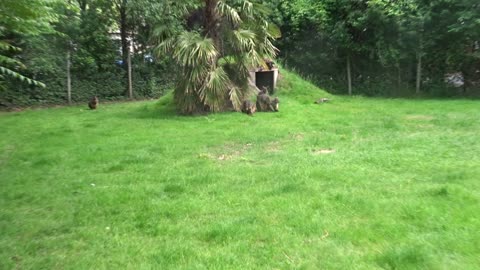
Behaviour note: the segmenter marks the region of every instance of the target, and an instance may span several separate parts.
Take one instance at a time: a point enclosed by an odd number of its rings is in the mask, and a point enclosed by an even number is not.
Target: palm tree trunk
[[[220,41],[218,25],[219,21],[218,14],[216,8],[218,4],[219,0],[205,0],[205,23],[204,27],[205,35],[213,39],[215,45],[218,50],[220,49]]]
[[[81,10],[82,11],[86,11],[87,5],[87,0],[78,0],[79,6]]]

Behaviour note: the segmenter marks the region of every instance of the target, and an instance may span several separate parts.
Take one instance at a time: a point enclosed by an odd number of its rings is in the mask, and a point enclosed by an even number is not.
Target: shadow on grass
[[[170,92],[164,96],[154,103],[146,104],[142,106],[136,107],[134,109],[123,112],[118,115],[122,118],[147,119],[154,119],[173,120],[177,120],[181,118],[181,117],[177,112],[173,103],[173,94]]]
[[[174,120],[182,117],[178,114],[173,106],[168,106],[156,104],[149,104],[141,107],[136,108],[133,110],[131,110],[123,115],[129,118],[146,119],[153,119]]]
[[[223,116],[227,116],[237,112],[211,113],[191,115],[185,115],[179,114],[175,106],[173,99],[173,95],[170,93],[165,96],[159,99],[157,102],[143,105],[144,106],[139,106],[128,111],[117,114],[121,118],[146,119],[169,120],[185,122],[196,121],[200,118],[204,118],[212,122],[214,117]]]
[[[441,103],[454,101],[460,106],[470,102],[478,102],[478,97],[461,96],[455,97],[434,97],[426,95],[416,95],[407,97],[403,96],[378,96],[356,95],[352,96],[342,95],[331,95],[328,88],[320,88],[311,82],[294,73],[286,71],[282,71],[282,78],[279,80],[278,91],[281,100],[285,100],[296,101],[300,106],[310,104],[322,97],[327,97],[333,100],[331,104],[352,104],[356,103],[360,100],[364,101],[381,102],[401,102],[416,104],[431,103],[433,100],[433,106],[438,106],[437,102]],[[169,92],[153,104],[146,104],[135,108],[118,116],[124,118],[169,120],[186,122],[195,121],[202,117],[212,118],[212,114],[189,116],[179,115],[175,108],[173,97],[173,92]],[[228,115],[228,113],[224,114],[215,114],[215,116]]]

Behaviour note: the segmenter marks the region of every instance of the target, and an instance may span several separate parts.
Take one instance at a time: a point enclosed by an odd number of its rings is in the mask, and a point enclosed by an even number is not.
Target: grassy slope
[[[144,102],[101,106],[98,111],[87,111],[84,107],[56,108],[0,115],[0,269],[11,269],[16,265],[24,269],[260,269],[381,269],[480,269],[480,180],[480,130],[479,103],[474,101],[394,100],[334,97],[330,104],[316,105],[312,101],[326,94],[292,74],[284,73],[280,113],[258,113],[253,117],[233,113],[196,117],[176,117],[167,98],[160,102]]]

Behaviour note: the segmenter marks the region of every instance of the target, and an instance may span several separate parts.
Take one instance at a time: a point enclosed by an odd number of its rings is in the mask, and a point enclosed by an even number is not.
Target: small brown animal
[[[277,112],[279,111],[279,101],[278,97],[276,97],[272,99],[269,95],[264,92],[261,92],[257,97],[257,103],[256,101],[257,108],[259,111],[266,112],[272,111]]]
[[[314,102],[317,104],[325,103],[330,101],[330,99],[326,98],[322,98]]]
[[[279,110],[279,101],[278,97],[275,97],[272,101],[271,99],[270,106],[272,109],[273,107],[273,111],[278,112]]]
[[[261,94],[268,95],[268,88],[264,86],[264,88],[263,86],[261,90],[260,88],[258,95],[263,95]]]
[[[88,105],[91,110],[95,110],[97,107],[99,103],[98,97],[96,96],[95,96],[89,101]]]
[[[253,102],[249,100],[245,100],[242,104],[241,111],[246,114],[252,116],[256,111],[256,106]]]
[[[275,66],[275,63],[270,59],[264,59],[264,61],[268,68],[268,70],[272,70]]]

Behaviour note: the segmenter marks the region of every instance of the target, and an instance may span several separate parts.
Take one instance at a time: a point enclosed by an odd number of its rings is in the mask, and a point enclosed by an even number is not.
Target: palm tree
[[[232,109],[239,111],[243,101],[254,91],[249,82],[249,70],[253,67],[265,64],[264,59],[275,57],[277,50],[272,43],[273,39],[280,36],[280,32],[277,27],[265,20],[266,9],[262,5],[248,1],[232,1],[238,5],[230,5],[228,0],[201,0],[197,6],[177,5],[190,16],[189,23],[184,23],[180,27],[180,31],[173,31],[174,27],[168,24],[158,29],[154,35],[157,39],[158,45],[156,49],[157,55],[170,54],[180,67],[180,72],[174,95],[175,102],[180,112],[184,114],[192,114],[224,111]]]

